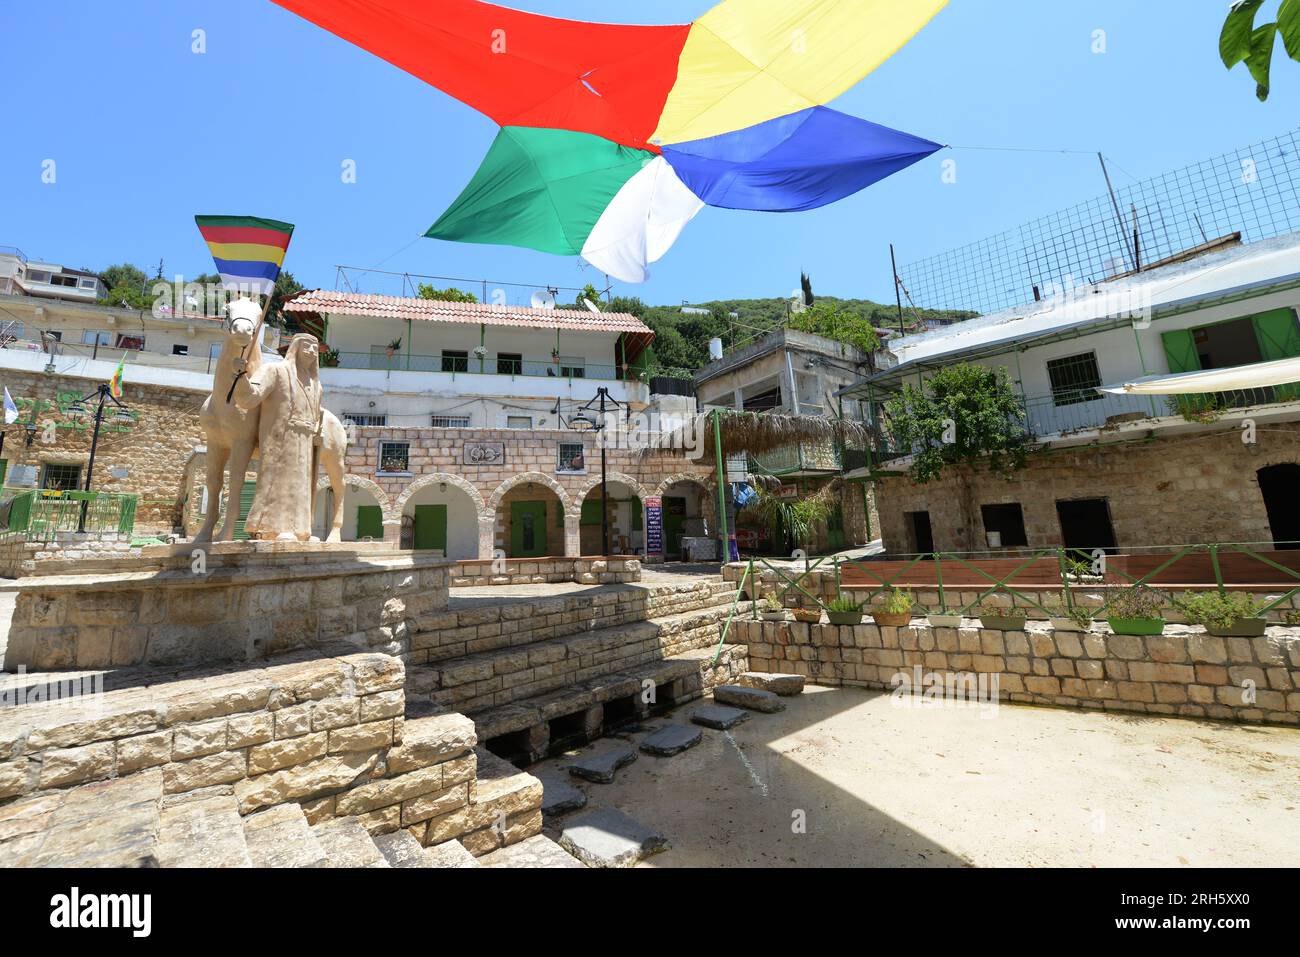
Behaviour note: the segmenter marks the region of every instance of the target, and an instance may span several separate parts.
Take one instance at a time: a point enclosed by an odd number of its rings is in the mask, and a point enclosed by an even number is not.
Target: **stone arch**
[[[521,484],[534,483],[542,484],[556,494],[566,515],[568,514],[572,506],[572,500],[570,495],[555,479],[541,472],[530,471],[518,474],[506,480],[493,492],[488,501],[487,513],[494,515],[503,497],[513,488]]]
[[[668,476],[661,481],[656,488],[655,495],[662,496],[671,486],[680,482],[693,482],[701,486],[707,493],[715,487],[715,483],[695,472],[679,472]]]
[[[413,495],[425,488],[437,483],[445,483],[455,487],[466,493],[474,504],[479,517],[490,516],[491,512],[485,503],[481,493],[472,483],[457,475],[439,472],[422,476],[408,485],[399,496],[395,505],[395,512],[399,516],[403,513],[406,504]]]
[[[394,505],[382,488],[373,481],[365,477],[346,472],[344,478],[345,485],[351,485],[365,490],[375,498],[376,502],[380,505],[385,523],[396,521],[400,521],[400,509],[394,510]],[[320,476],[317,481],[316,488],[317,492],[329,488],[329,481],[328,476]]]
[[[620,483],[630,488],[639,500],[643,502],[646,497],[651,494],[641,483],[626,473],[607,471],[606,475],[607,481]],[[600,486],[601,482],[600,477],[596,476],[584,484],[575,497],[575,502],[579,505],[591,491]]]

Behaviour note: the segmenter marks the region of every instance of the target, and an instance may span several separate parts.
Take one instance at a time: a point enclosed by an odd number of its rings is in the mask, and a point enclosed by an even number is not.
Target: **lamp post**
[[[75,405],[84,410],[84,403],[98,395],[98,402],[95,413],[94,426],[88,460],[84,490],[90,493],[99,434],[102,422],[105,403],[111,400],[119,409],[126,410],[126,406],[113,396],[108,383],[100,383],[96,390],[80,399]],[[82,501],[79,518],[78,532],[84,534],[89,500]]]
[[[586,403],[578,408],[575,414],[567,418],[560,411],[560,404],[558,400],[554,411],[565,426],[574,431],[601,433],[607,425],[606,415],[607,411],[626,406],[609,395],[607,387],[599,387],[595,396]],[[607,477],[606,444],[603,440],[600,444],[601,462],[602,556],[609,557],[609,527],[607,503]],[[595,411],[599,417],[596,421],[586,413]]]

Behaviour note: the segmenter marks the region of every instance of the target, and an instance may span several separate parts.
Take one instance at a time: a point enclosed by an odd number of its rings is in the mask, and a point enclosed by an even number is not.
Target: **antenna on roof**
[[[531,307],[537,309],[555,309],[555,293],[549,289],[545,291],[537,291],[532,294],[530,301]]]

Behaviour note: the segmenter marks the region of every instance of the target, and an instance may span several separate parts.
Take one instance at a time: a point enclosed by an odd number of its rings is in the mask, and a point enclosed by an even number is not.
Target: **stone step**
[[[474,722],[479,743],[524,763],[540,760],[550,752],[552,723],[575,724],[578,718],[592,730],[585,736],[588,741],[622,722],[644,717],[652,708],[645,698],[646,689],[654,687],[656,707],[669,707],[697,699],[717,684],[724,683],[747,668],[747,647],[727,644],[715,664],[716,637],[709,646],[606,674],[521,701],[470,713],[468,717]]]
[[[520,842],[489,853],[478,859],[478,863],[484,867],[495,868],[576,868],[585,869],[586,866],[545,835],[539,834]]]
[[[717,703],[767,713],[774,713],[784,710],[785,705],[777,695],[770,691],[736,685],[720,685],[713,689],[714,699]]]
[[[421,845],[418,839],[405,829],[374,836],[372,841],[392,868],[429,868],[435,866],[426,848]]]
[[[286,803],[246,816],[243,823],[248,850],[253,866],[258,867],[326,867],[328,856],[314,835],[300,806],[294,803]]]
[[[371,836],[364,824],[355,817],[345,817],[332,819],[312,827],[312,833],[325,853],[326,861],[324,866],[332,868],[389,868],[391,864]]]
[[[568,822],[561,833],[559,845],[589,867],[632,867],[647,856],[668,849],[668,841],[664,836],[613,807],[582,813]]]
[[[0,807],[0,867],[90,867],[123,868],[158,867],[162,785],[162,772],[153,770],[23,799]]]
[[[164,807],[160,815],[159,862],[161,867],[244,868],[252,866],[242,819],[239,814],[237,800],[232,793],[192,798]]]
[[[476,868],[482,866],[479,860],[472,855],[458,840],[454,839],[432,847],[426,848],[425,851],[430,867],[441,868]]]
[[[624,668],[639,665],[716,643],[721,623],[726,620],[728,608],[720,607],[701,612],[693,612],[461,657],[428,665],[413,665],[407,668],[407,700],[425,701],[436,708],[469,713],[536,696]]]

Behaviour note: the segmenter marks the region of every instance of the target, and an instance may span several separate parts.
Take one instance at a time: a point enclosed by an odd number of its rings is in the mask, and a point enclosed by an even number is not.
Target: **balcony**
[[[629,368],[627,375],[620,375],[616,365],[591,363],[584,360],[546,360],[530,359],[508,360],[491,357],[482,359],[461,353],[444,353],[423,355],[397,352],[390,356],[382,353],[364,352],[339,352],[335,368],[362,369],[395,372],[429,372],[450,374],[498,375],[512,378],[525,377],[615,381],[623,379],[640,381],[640,368]]]
[[[831,473],[841,471],[842,461],[839,449],[830,441],[821,443],[814,442],[794,443],[758,456],[751,456],[756,471],[779,475],[810,473]]]

